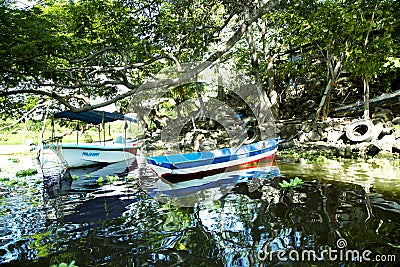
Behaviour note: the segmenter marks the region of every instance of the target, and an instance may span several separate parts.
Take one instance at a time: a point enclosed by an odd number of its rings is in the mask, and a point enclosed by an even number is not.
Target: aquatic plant
[[[26,186],[29,184],[25,181],[21,181],[17,183],[19,184],[17,185],[22,186]]]
[[[292,149],[282,151],[278,151],[278,155],[282,158],[303,158],[308,160],[308,163],[315,164],[322,164],[329,163],[329,160],[337,160],[337,158],[334,153],[333,151],[320,151],[312,149],[308,150],[303,150],[303,151]]]
[[[68,264],[63,262],[57,265],[55,264],[54,264],[49,267],[77,267],[79,266],[75,265],[75,261],[73,261]]]
[[[17,158],[9,158],[8,160],[13,162],[14,163],[20,163],[20,160]]]
[[[309,159],[309,163],[314,164],[323,164],[328,163],[328,159],[324,156],[323,155],[319,155],[319,156]]]
[[[285,181],[284,181],[281,183],[280,184],[281,188],[285,189],[289,188],[293,188],[303,184],[303,180],[298,177],[293,178],[295,179],[290,179],[290,181],[289,182]]]
[[[30,176],[34,175],[38,173],[37,169],[34,169],[30,168],[25,170],[21,170],[17,172],[16,173],[16,177],[23,177]]]
[[[128,181],[135,181],[136,179],[136,177],[128,175],[129,176],[127,176],[124,178]]]
[[[74,180],[78,180],[79,178],[79,176],[77,175],[72,175],[72,179]]]
[[[397,159],[392,161],[392,165],[395,167],[400,167],[400,159]]]
[[[102,185],[104,181],[104,179],[101,175],[96,181],[97,184]]]
[[[7,186],[13,186],[17,184],[18,184],[18,180],[14,179],[12,180],[11,180],[7,182]]]
[[[117,176],[113,176],[107,175],[106,178],[109,183],[114,183],[112,182],[118,181],[119,177]]]

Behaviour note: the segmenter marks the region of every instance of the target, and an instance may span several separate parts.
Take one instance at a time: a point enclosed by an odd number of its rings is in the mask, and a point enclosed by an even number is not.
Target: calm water
[[[38,168],[34,160],[27,156],[21,157],[1,156],[0,207],[0,262],[6,266],[47,266],[64,262],[69,263],[74,260],[78,266],[291,266],[398,266],[400,259],[400,168],[391,167],[385,162],[366,163],[361,161],[345,162],[332,162],[326,165],[315,165],[284,160],[279,161],[279,169],[262,169],[193,181],[172,186],[161,181],[148,170],[140,157],[130,165],[130,170],[111,183],[99,184],[98,177],[113,177],[121,167],[100,169],[90,168],[73,170],[70,174],[73,179],[63,181],[61,186],[51,186],[49,182],[44,184],[41,173],[29,178],[15,178],[15,171],[29,167]],[[279,183],[295,177],[303,178],[304,184],[292,189],[282,189]],[[311,262],[312,252],[319,258]],[[364,252],[364,263],[356,262],[362,257]]]

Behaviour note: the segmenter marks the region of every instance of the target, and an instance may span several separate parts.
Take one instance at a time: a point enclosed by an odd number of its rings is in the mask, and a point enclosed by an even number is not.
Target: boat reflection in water
[[[49,197],[56,197],[60,195],[64,195],[76,192],[89,192],[98,190],[100,186],[107,183],[110,178],[113,179],[126,176],[131,171],[138,167],[136,157],[123,161],[110,164],[105,164],[69,169],[64,165],[56,160],[50,161],[51,160],[46,161],[46,164],[41,166],[42,170],[44,185],[46,191]]]
[[[248,183],[249,190],[253,191],[262,185],[263,181],[280,176],[280,171],[276,161],[268,162],[267,166],[260,164],[253,168],[229,170],[222,173],[206,176],[200,179],[190,179],[189,175],[187,180],[175,183],[172,183],[162,177],[146,189],[149,195],[163,202],[169,202],[174,205],[190,207],[202,202],[206,202],[216,200],[228,193],[239,183],[245,182]]]
[[[75,225],[81,231],[92,229],[101,226],[101,222],[121,217],[127,206],[140,200],[139,198],[135,197],[135,190],[131,191],[127,187],[126,177],[129,172],[137,168],[137,163],[136,158],[120,162],[109,164],[69,169],[55,175],[58,181],[52,183],[51,186],[45,186],[46,200],[49,209],[46,216],[48,220],[56,220]],[[45,177],[51,179],[55,177]]]

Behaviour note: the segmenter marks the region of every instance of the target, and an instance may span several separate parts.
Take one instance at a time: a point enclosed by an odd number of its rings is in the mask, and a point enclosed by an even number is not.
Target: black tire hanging
[[[260,130],[256,127],[249,127],[247,130],[247,134],[249,138],[250,139],[246,141],[245,144],[249,144],[254,142],[259,141],[260,134]]]

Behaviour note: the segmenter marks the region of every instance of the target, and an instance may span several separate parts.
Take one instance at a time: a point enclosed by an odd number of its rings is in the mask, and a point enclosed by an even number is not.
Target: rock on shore
[[[345,157],[360,156],[374,156],[380,154],[391,156],[395,153],[400,153],[400,117],[395,117],[389,109],[378,109],[372,116],[372,120],[365,121],[365,120],[351,118],[330,118],[323,122],[308,121],[304,122],[282,122],[277,124],[277,133],[283,141],[280,147],[283,149],[296,146],[311,146],[318,149],[334,151],[337,156]]]

